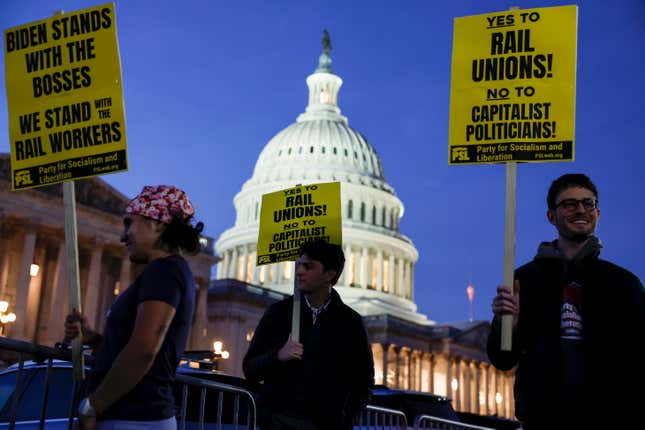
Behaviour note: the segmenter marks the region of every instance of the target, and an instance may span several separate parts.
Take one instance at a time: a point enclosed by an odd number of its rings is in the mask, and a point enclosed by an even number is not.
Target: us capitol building
[[[215,245],[217,253],[222,259],[217,268],[217,279],[210,285],[208,303],[209,331],[220,333],[232,356],[243,357],[264,309],[270,304],[293,293],[294,262],[255,266],[262,195],[295,186],[324,182],[341,182],[342,234],[346,265],[336,287],[344,302],[362,315],[371,341],[375,364],[375,382],[393,388],[428,392],[451,397],[456,410],[513,417],[512,374],[498,371],[489,365],[484,349],[489,327],[487,322],[459,322],[451,324],[437,324],[418,312],[414,299],[414,268],[419,256],[413,242],[399,230],[399,221],[404,211],[403,204],[385,178],[383,165],[373,146],[356,130],[350,127],[348,118],[342,114],[337,102],[343,79],[332,72],[329,39],[326,31],[318,67],[306,80],[309,91],[308,104],[295,122],[276,134],[261,151],[252,174],[234,199],[236,214],[235,225],[221,234]],[[241,360],[230,360],[223,365],[230,373],[242,375]]]
[[[196,310],[187,349],[211,349],[214,341],[222,342],[230,357],[219,361],[221,370],[242,377],[241,362],[265,308],[293,292],[293,261],[255,267],[261,195],[302,184],[341,182],[342,232],[346,266],[336,288],[345,302],[363,316],[374,355],[376,383],[392,388],[434,393],[452,398],[455,410],[513,418],[513,373],[500,372],[489,364],[484,347],[489,328],[487,321],[436,323],[417,311],[414,299],[414,269],[419,256],[412,240],[400,232],[399,223],[405,207],[385,179],[383,165],[373,146],[343,116],[337,102],[343,80],[331,70],[330,42],[326,31],[317,69],[306,80],[310,92],[306,108],[293,123],[272,137],[259,155],[252,175],[234,198],[236,217],[234,225],[220,235],[213,248],[213,238],[204,238],[204,251],[188,260],[196,277]],[[17,316],[13,323],[0,318],[0,335],[48,345],[62,338],[62,309],[68,309],[62,194],[61,185],[11,192],[9,154],[0,154],[0,300],[8,305],[0,305],[0,317],[10,312]],[[76,181],[78,232],[82,306],[91,323],[100,330],[103,318],[114,299],[142,270],[130,262],[120,241],[121,215],[129,199],[98,177]],[[209,279],[216,263],[216,280]]]

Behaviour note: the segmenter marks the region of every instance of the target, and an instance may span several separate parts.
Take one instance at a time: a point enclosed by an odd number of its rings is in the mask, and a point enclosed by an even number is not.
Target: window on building
[[[350,219],[354,218],[353,217],[353,201],[350,199],[348,202],[347,218]]]
[[[372,224],[375,225],[376,225],[376,212],[377,214],[376,206],[373,206],[372,209]]]
[[[382,208],[381,221],[381,225],[384,227],[386,227],[386,209],[384,205]]]
[[[366,206],[364,202],[361,202],[360,216],[360,220],[361,222],[365,222],[366,212]]]

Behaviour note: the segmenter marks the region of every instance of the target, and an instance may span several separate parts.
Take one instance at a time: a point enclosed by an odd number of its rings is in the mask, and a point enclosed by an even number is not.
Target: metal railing
[[[250,392],[230,385],[188,376],[177,373],[175,388],[180,393],[176,397],[179,404],[178,427],[182,430],[203,430],[207,427],[215,429],[256,430],[256,409],[255,402]],[[78,404],[86,389],[86,384],[73,382],[71,370],[69,373],[72,392],[68,413],[66,417],[47,418],[48,401],[55,390],[61,387],[52,387],[50,376],[54,368],[54,360],[61,360],[66,368],[71,368],[71,351],[0,337],[0,350],[5,354],[9,351],[15,361],[10,368],[16,371],[16,383],[12,394],[8,417],[8,429],[15,429],[18,410],[25,396],[25,387],[29,386],[31,380],[25,380],[25,375],[29,376],[28,369],[25,369],[25,361],[31,359],[38,362],[37,368],[42,369],[46,367],[38,420],[29,419],[30,427],[37,425],[40,430],[44,429],[46,423],[68,421],[68,430],[72,430]],[[214,409],[210,401],[207,409],[206,404],[207,393],[217,395]],[[188,401],[198,392],[199,403]],[[93,357],[86,356],[86,362],[93,362]],[[224,399],[229,397],[232,408],[229,408],[229,399]],[[193,409],[198,405],[198,413]],[[4,422],[0,426],[4,427]]]
[[[415,418],[414,427],[415,430],[495,430],[490,428],[463,423],[426,415],[420,415]]]
[[[402,411],[380,407],[379,406],[367,405],[359,415],[355,422],[354,428],[369,430],[407,430],[407,420],[405,415]]]
[[[249,391],[230,385],[176,373],[175,393],[178,405],[178,430],[221,430],[225,429],[240,430],[256,430],[257,415],[255,400]],[[48,402],[52,392],[51,376],[55,360],[65,361],[65,366],[71,366],[71,351],[0,337],[0,351],[10,351],[16,361],[12,367],[17,370],[16,381],[9,411],[8,429],[15,429],[17,413],[24,393],[23,385],[28,385],[30,381],[25,379],[25,360],[32,359],[37,361],[40,369],[46,368],[39,417],[38,421],[30,420],[43,430],[46,422],[67,420],[69,430],[73,428],[77,405],[86,390],[85,383],[77,384],[72,379],[70,370],[71,400],[67,417],[46,418]],[[367,430],[408,430],[406,415],[401,411],[367,404],[355,421],[354,429]],[[414,422],[414,430],[494,430],[487,427],[478,426],[426,415],[418,415]],[[86,356],[86,362],[92,363],[94,357]],[[213,395],[216,400],[211,400]]]
[[[201,379],[181,374],[176,374],[176,381],[182,385],[181,406],[178,417],[179,430],[186,430],[187,428],[204,430],[207,422],[209,428],[214,428],[218,430],[227,429],[239,430],[243,429],[256,430],[256,407],[254,399],[250,392],[240,388],[218,382]],[[217,394],[217,406],[214,412],[211,408],[206,409],[206,400],[208,392]],[[189,410],[188,403],[190,397],[198,388],[199,394],[199,404],[190,403],[194,406],[198,406],[198,413],[194,414],[195,410]],[[225,408],[225,393],[229,394],[229,401],[232,405],[232,413],[225,417],[224,413],[231,410]],[[227,425],[223,424],[226,417]],[[240,405],[242,399],[246,401]],[[241,420],[242,416],[246,420]]]
[[[17,362],[12,366],[17,366],[16,384],[12,396],[8,422],[8,428],[11,430],[15,428],[18,409],[24,393],[23,385],[29,382],[24,380],[25,374],[24,363],[28,358],[42,363],[41,367],[46,366],[46,370],[42,396],[42,400],[38,423],[38,428],[42,430],[44,427],[49,396],[51,387],[50,378],[52,372],[54,360],[60,360],[69,362],[71,359],[71,351],[59,349],[12,339],[0,337],[0,351],[10,351],[17,354]],[[79,396],[84,386],[72,381],[71,395],[72,401],[70,405],[68,417],[68,429],[71,430],[73,425],[73,418],[75,414],[75,407],[80,399]]]

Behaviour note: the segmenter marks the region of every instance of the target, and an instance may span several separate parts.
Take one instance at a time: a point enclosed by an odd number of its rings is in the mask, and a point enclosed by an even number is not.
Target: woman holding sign
[[[123,219],[124,229],[121,240],[126,244],[130,261],[146,265],[143,272],[113,303],[106,316],[103,337],[90,329],[85,318],[75,310],[65,320],[65,340],[68,342],[79,334],[77,322],[81,322],[84,342],[97,348],[97,360],[89,381],[89,396],[81,401],[79,408],[79,420],[83,429],[176,429],[175,404],[171,387],[180,356],[184,350],[194,311],[195,291],[193,275],[181,252],[196,253],[199,249],[199,239],[204,223],[191,224],[194,209],[185,193],[173,186],[145,186],[142,192],[127,205]]]

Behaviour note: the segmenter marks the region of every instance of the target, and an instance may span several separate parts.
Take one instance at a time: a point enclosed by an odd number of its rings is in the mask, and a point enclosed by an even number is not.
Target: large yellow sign
[[[124,107],[114,5],[107,4],[4,30],[4,38],[12,178],[12,190],[37,187],[80,178],[127,170],[127,162]]]
[[[299,186],[263,195],[260,216],[257,255],[257,265],[297,259],[300,246],[307,242],[322,238],[331,243],[342,245],[342,226],[340,196],[340,182],[332,182]]]
[[[449,164],[478,164],[508,162],[572,161],[574,157],[574,145],[577,12],[577,6],[556,7],[510,11],[458,18],[454,20],[449,142]]]

